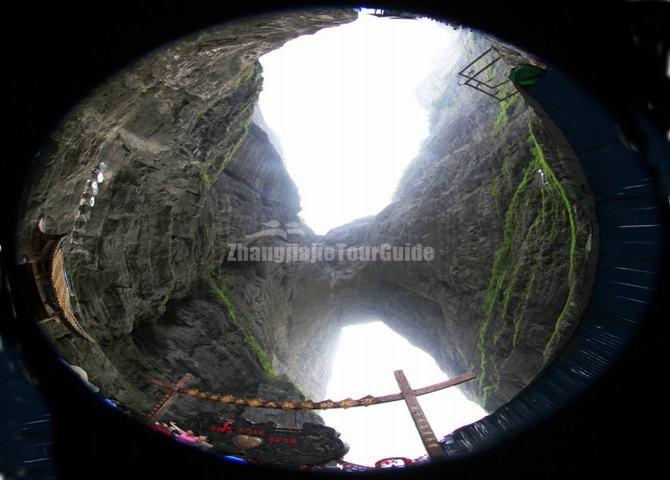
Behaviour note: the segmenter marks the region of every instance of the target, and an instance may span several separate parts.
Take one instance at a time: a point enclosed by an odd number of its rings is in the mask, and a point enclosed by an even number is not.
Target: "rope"
[[[322,410],[338,408],[348,408],[372,405],[396,401],[404,399],[403,394],[399,393],[375,397],[370,395],[357,399],[348,398],[340,401],[327,400],[316,402],[311,400],[299,401],[286,400],[284,401],[241,398],[230,395],[217,394],[199,390],[195,388],[184,388],[158,380],[150,380],[154,384],[165,389],[174,391],[189,396],[214,401],[224,404],[233,404],[256,408],[278,409],[285,410]],[[469,372],[455,378],[426,387],[412,390],[413,394],[417,396],[433,392],[469,381],[475,377],[474,373]]]

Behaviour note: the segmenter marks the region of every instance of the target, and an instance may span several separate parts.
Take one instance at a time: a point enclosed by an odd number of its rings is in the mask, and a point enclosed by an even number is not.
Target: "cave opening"
[[[343,442],[357,442],[320,425],[334,402],[358,395],[354,390],[328,391],[327,378],[342,366],[335,340],[350,317],[378,319],[435,359],[440,380],[473,371],[477,379],[463,385],[463,394],[493,413],[532,382],[568,341],[587,303],[597,255],[597,228],[592,199],[570,147],[507,78],[518,65],[541,65],[529,55],[486,35],[422,19],[378,18],[345,9],[273,14],[201,31],[146,56],[114,76],[73,109],[54,133],[27,193],[19,235],[27,278],[34,283],[35,319],[73,370],[86,372],[87,384],[146,423],[158,402],[182,378],[193,382],[169,410],[169,419],[196,432],[230,432],[231,422],[241,426],[236,443],[224,434],[217,450],[273,465],[322,464],[343,454]],[[458,72],[486,52],[499,56],[474,90]],[[298,457],[284,446],[318,433],[330,457]],[[373,374],[350,365],[346,371],[392,380],[393,368],[405,369],[414,388],[424,383],[409,361]],[[326,53],[298,48],[337,37],[342,31],[352,34],[341,51],[326,42]],[[361,402],[344,415],[371,415],[385,405],[368,408]],[[485,83],[506,85],[500,99],[480,91]],[[440,426],[441,416],[427,412],[441,438],[456,426]],[[378,423],[413,425],[404,411]],[[260,435],[259,423],[290,436]],[[438,402],[439,392],[421,399],[421,403]],[[417,437],[414,430],[387,438]],[[413,456],[411,452],[388,450],[388,454]],[[417,34],[399,33],[400,26]]]
[[[399,391],[392,371],[402,369],[414,388],[422,387],[443,381],[448,377],[428,353],[412,344],[401,335],[395,332],[379,319],[365,318],[342,328],[340,334],[326,391],[326,398],[338,399],[347,397],[358,398],[368,395],[382,395]],[[321,415],[328,425],[336,429],[348,443],[350,448],[344,460],[360,465],[373,466],[379,459],[395,457],[419,458],[427,455],[404,401],[400,401],[358,409],[324,411]],[[456,388],[449,388],[420,397],[420,403],[437,437],[441,438],[460,427],[474,422],[487,415],[486,411]]]
[[[420,145],[430,132],[430,77],[452,59],[457,31],[443,23],[428,19],[391,19],[360,12],[355,21],[294,39],[259,58],[263,69],[263,85],[258,105],[289,173],[296,185],[301,199],[301,219],[319,235],[357,219],[377,214],[391,202],[397,184],[410,161],[418,155]]]

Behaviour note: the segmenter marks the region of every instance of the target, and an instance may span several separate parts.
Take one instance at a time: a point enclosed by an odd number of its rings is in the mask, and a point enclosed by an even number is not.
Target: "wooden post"
[[[394,374],[404,399],[426,450],[431,460],[439,460],[445,458],[445,454],[436,437],[417,399],[415,394],[402,370],[396,370]]]
[[[147,423],[152,424],[160,419],[174,402],[178,394],[180,389],[184,388],[189,384],[193,377],[190,373],[187,373],[174,385],[152,409],[147,418]]]

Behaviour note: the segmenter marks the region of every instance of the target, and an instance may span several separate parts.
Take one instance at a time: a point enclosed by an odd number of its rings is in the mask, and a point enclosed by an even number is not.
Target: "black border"
[[[247,1],[232,5],[165,2],[112,3],[96,5],[20,5],[16,14],[6,17],[5,42],[7,53],[5,60],[10,80],[5,100],[8,134],[2,170],[2,255],[10,280],[15,277],[12,257],[17,200],[32,159],[60,118],[95,86],[141,54],[177,37],[222,21],[283,6],[292,7],[311,5],[315,2],[269,2]],[[383,2],[380,6],[401,7],[493,33],[570,72],[612,111],[627,139],[645,149],[645,134],[635,126],[635,115],[647,117],[662,136],[670,124],[668,102],[670,87],[663,71],[668,45],[662,38],[663,29],[670,29],[666,4],[662,2],[482,2],[453,0],[441,2]],[[626,465],[640,474],[663,465],[663,436],[667,430],[663,408],[665,349],[669,292],[666,264],[666,274],[660,285],[655,307],[635,338],[614,366],[581,397],[536,427],[486,452],[446,465],[436,465],[405,472],[417,477],[512,475],[516,477],[547,477],[586,472],[595,467],[599,476],[617,473]],[[29,370],[41,382],[54,411],[55,445],[54,460],[64,479],[86,474],[113,478],[172,478],[182,474],[195,478],[209,478],[222,468],[228,477],[274,478],[280,473],[222,464],[209,456],[162,441],[115,412],[102,408],[77,380],[54,362],[50,346],[27,325],[8,321],[11,314],[6,296],[3,300],[2,338],[18,340]],[[658,171],[658,195],[668,194],[667,170]],[[401,472],[380,472],[372,476],[402,477]],[[344,5],[348,2],[321,2],[317,5]],[[655,108],[649,112],[646,106],[651,100]],[[94,427],[87,419],[96,418]]]

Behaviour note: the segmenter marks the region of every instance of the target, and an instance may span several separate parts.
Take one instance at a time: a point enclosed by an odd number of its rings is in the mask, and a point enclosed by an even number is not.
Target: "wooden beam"
[[[415,392],[411,387],[403,371],[399,370],[393,372],[395,377],[420,437],[431,460],[439,460],[445,458],[445,454],[436,437],[416,397]]]
[[[174,402],[181,389],[185,388],[189,384],[193,377],[190,373],[187,373],[174,385],[152,409],[147,418],[147,423],[152,424],[160,419]]]
[[[437,391],[450,387],[464,383],[475,378],[477,376],[473,373],[469,372],[459,376],[452,379],[448,380],[432,385],[413,390],[414,395],[418,396]]]

